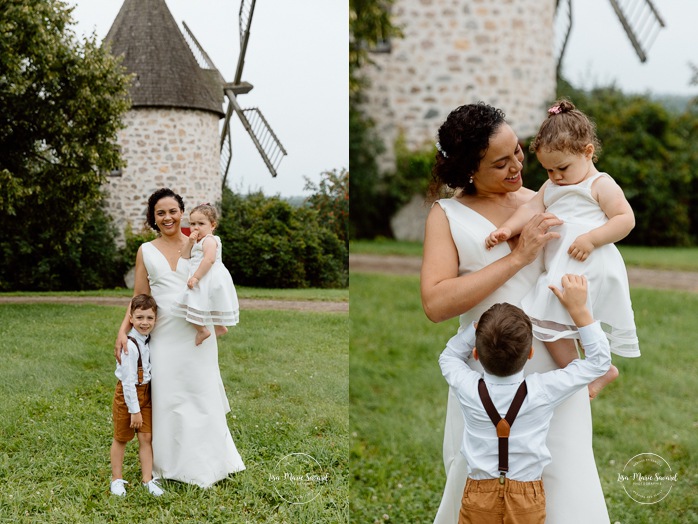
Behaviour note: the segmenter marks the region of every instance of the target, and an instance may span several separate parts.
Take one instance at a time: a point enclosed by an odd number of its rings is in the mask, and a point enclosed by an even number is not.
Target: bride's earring
[[[469,183],[472,184],[473,184],[473,179],[472,175],[469,179]]]

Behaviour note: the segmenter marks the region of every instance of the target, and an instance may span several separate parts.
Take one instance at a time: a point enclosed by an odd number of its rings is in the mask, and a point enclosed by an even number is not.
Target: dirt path
[[[630,286],[646,288],[698,292],[698,272],[672,271],[627,267]],[[381,256],[360,254],[350,255],[350,272],[371,272],[410,275],[418,275],[421,267],[421,259],[416,257],[392,256]]]
[[[283,310],[317,312],[349,312],[349,304],[345,302],[307,301],[297,301],[254,299],[240,299],[240,308],[244,310]],[[5,296],[0,298],[0,304],[36,303],[89,304],[126,307],[129,302],[130,297],[99,297],[77,296]]]

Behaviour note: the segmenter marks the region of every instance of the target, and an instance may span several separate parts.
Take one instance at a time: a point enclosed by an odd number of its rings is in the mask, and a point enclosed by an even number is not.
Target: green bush
[[[67,242],[57,245],[47,231],[35,231],[29,239],[12,231],[5,231],[0,242],[0,252],[3,258],[3,263],[0,267],[0,290],[5,291],[27,290],[36,291],[86,290],[124,286],[123,275],[126,268],[121,254],[116,245],[116,231],[112,220],[102,207],[96,207],[89,215],[89,219],[73,238],[69,238]]]
[[[149,242],[157,238],[157,233],[148,226],[144,226],[138,231],[134,231],[129,222],[126,226],[124,233],[125,237],[125,244],[120,251],[121,256],[125,263],[125,268],[127,271],[132,268],[135,264],[137,252],[140,247],[143,243]]]
[[[266,197],[260,192],[243,195],[237,194],[225,187],[221,207],[221,221],[216,231],[223,243],[223,260],[237,284],[258,287],[294,288],[317,287],[345,287],[348,279],[344,266],[346,251],[343,243],[334,232],[322,223],[316,210],[306,207],[295,208],[278,197]]]
[[[631,244],[653,246],[685,246],[695,244],[698,237],[698,217],[696,213],[696,190],[698,186],[698,114],[695,103],[682,113],[671,112],[660,103],[639,95],[627,95],[613,87],[596,88],[588,92],[577,90],[562,81],[558,84],[558,95],[570,98],[575,105],[595,121],[602,146],[597,167],[601,171],[608,172],[622,187],[635,213],[636,226],[624,242]],[[529,154],[525,173],[526,186],[537,189],[547,177],[533,155]]]

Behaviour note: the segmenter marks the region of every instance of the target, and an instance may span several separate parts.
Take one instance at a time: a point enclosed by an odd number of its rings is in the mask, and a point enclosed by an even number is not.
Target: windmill
[[[245,57],[250,37],[250,31],[256,0],[241,0],[239,12],[239,24],[240,48],[235,75],[233,82],[228,83],[203,49],[187,25],[183,21],[184,35],[186,41],[200,66],[204,69],[214,71],[217,75],[222,86],[227,103],[224,120],[221,131],[220,144],[222,185],[225,186],[232,158],[231,119],[234,112],[238,117],[249,135],[272,176],[276,178],[278,167],[283,157],[287,155],[286,151],[259,108],[242,108],[238,101],[238,96],[248,93],[254,86],[250,83],[242,80]]]
[[[647,59],[647,54],[660,31],[666,25],[651,0],[609,0],[640,61],[644,63]],[[556,38],[557,73],[559,77],[564,53],[573,26],[572,5],[572,0],[556,0],[556,11],[555,16]]]

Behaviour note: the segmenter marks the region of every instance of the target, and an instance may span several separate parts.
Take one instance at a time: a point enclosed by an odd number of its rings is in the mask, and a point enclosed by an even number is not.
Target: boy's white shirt
[[[129,338],[128,343],[128,355],[122,351],[121,360],[121,365],[117,361],[115,375],[122,383],[124,398],[128,408],[129,414],[140,413],[140,407],[137,394],[136,387],[138,380],[138,359],[139,353],[134,343]],[[140,334],[134,327],[127,335],[136,339],[139,345],[143,371],[143,383],[148,383],[151,379],[151,368],[149,356],[149,344],[145,343],[147,336]]]
[[[552,460],[546,444],[546,439],[554,408],[579,390],[606,373],[611,363],[609,343],[598,322],[578,329],[586,355],[584,360],[576,359],[564,368],[542,373],[533,373],[526,377],[528,394],[512,426],[509,441],[509,471],[506,477],[520,481],[540,480],[544,467]],[[490,395],[501,416],[505,415],[524,376],[523,370],[509,377],[498,377],[485,372],[484,376],[470,368],[464,361],[470,356],[475,345],[475,329],[473,323],[464,330],[450,339],[439,359],[440,368],[447,382],[454,390],[460,402],[465,421],[461,451],[467,460],[469,476],[477,481],[499,477],[498,460],[498,440],[495,427],[484,409],[478,393],[478,380],[483,377]]]

